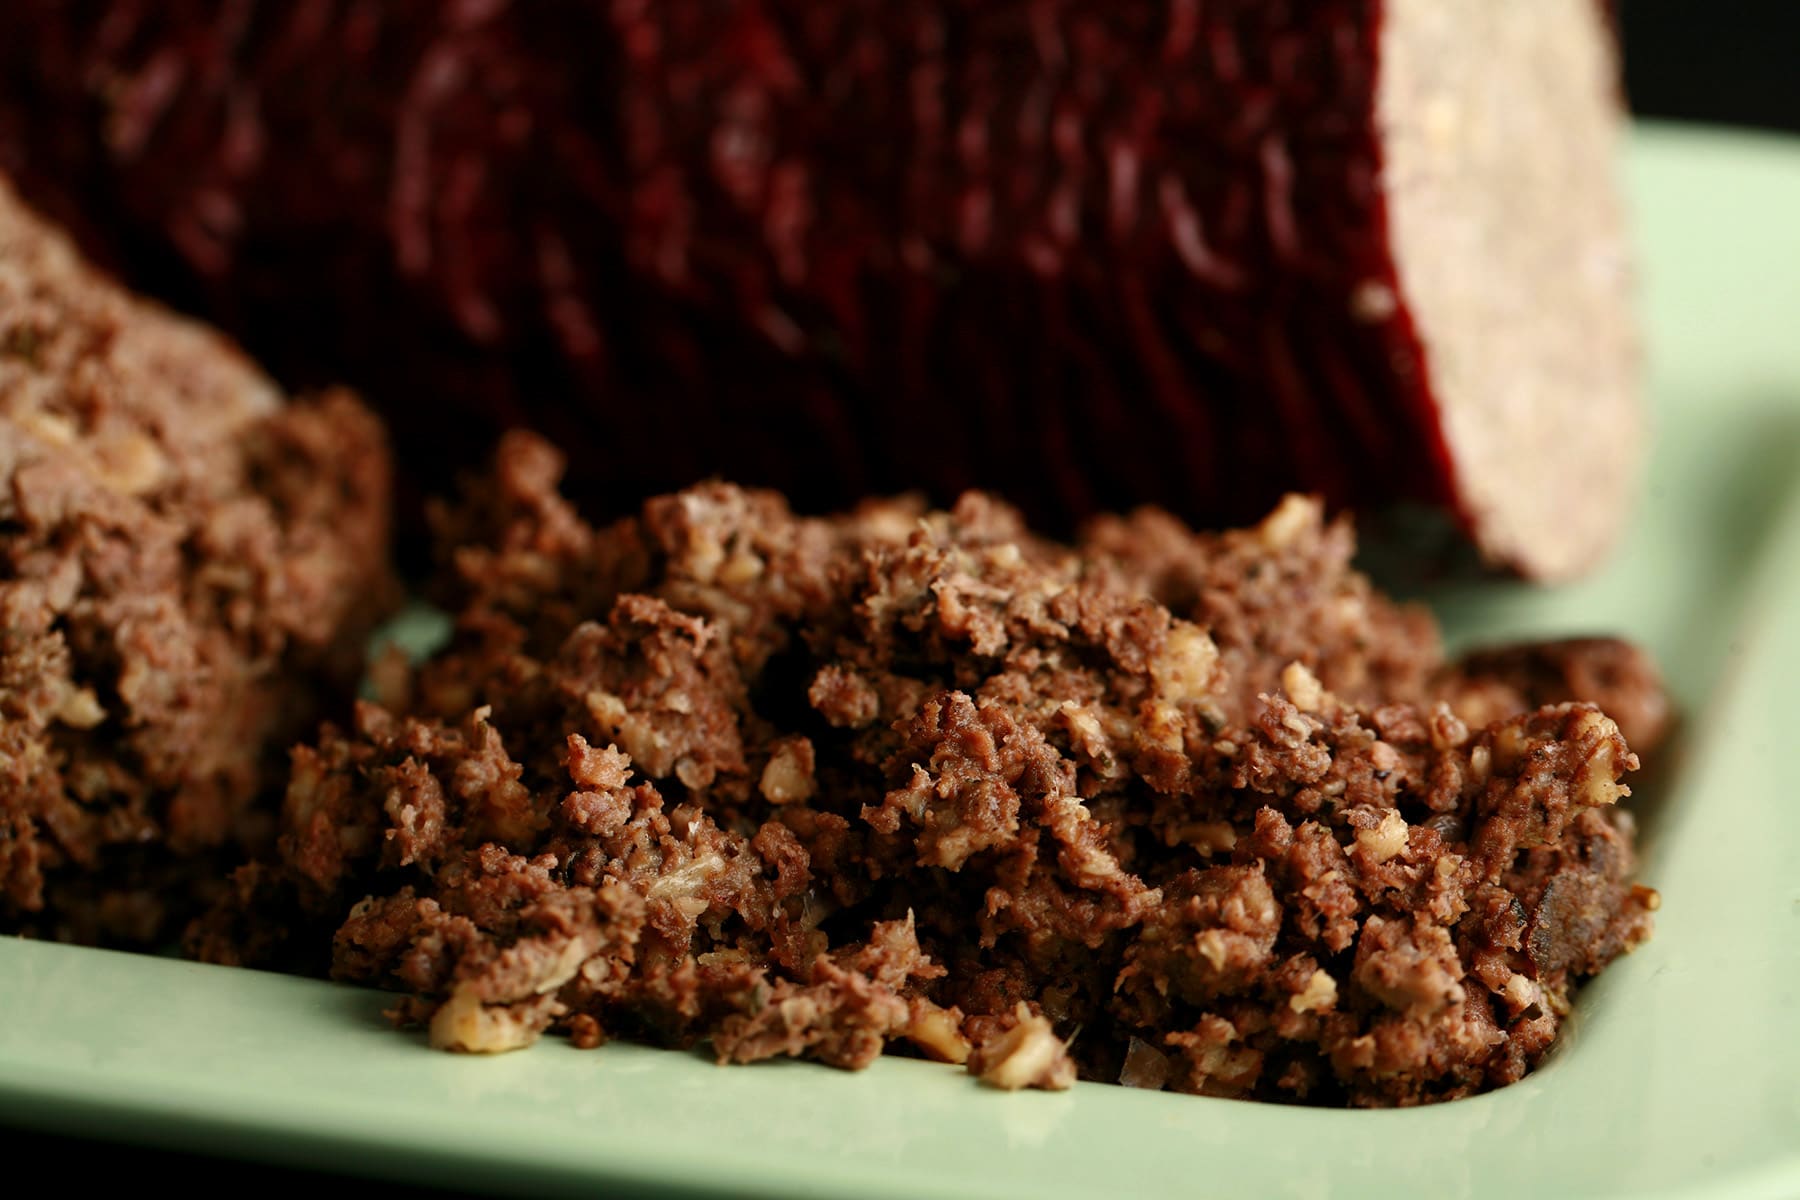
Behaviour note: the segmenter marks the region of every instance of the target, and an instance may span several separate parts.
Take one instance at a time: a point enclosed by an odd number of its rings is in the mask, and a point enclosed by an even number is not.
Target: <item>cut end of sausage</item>
[[[1488,561],[1546,581],[1567,578],[1589,568],[1611,545],[1633,500],[1645,440],[1628,240],[1615,171],[1621,111],[1615,45],[1600,5],[1562,0],[1387,0],[1377,98],[1388,218],[1402,298],[1420,340],[1461,517]]]

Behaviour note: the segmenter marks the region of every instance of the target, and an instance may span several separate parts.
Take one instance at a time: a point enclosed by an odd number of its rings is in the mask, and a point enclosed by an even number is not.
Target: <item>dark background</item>
[[[1648,116],[1800,132],[1800,0],[1623,0],[1622,23],[1626,54],[1626,86],[1635,112]],[[141,1185],[160,1178],[186,1189],[258,1191],[276,1182],[308,1188],[325,1187],[338,1196],[376,1191],[392,1200],[429,1194],[389,1185],[360,1184],[325,1175],[232,1165],[186,1155],[100,1146],[75,1139],[0,1131],[0,1157],[16,1162],[35,1161],[96,1186],[133,1179]]]
[[[1622,18],[1625,44],[1626,84],[1634,109],[1644,115],[1746,125],[1800,132],[1800,3],[1795,0],[1624,0]]]

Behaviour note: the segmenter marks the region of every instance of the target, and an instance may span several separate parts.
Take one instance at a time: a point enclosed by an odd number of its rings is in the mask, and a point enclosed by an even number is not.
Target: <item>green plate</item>
[[[618,1045],[583,1053],[554,1042],[496,1059],[441,1056],[383,1026],[379,995],[315,982],[59,946],[0,940],[0,1121],[462,1187],[595,1192],[603,1185],[691,1194],[1070,1197],[1106,1194],[1216,1196],[1800,1196],[1800,799],[1786,758],[1800,720],[1800,146],[1777,141],[1651,127],[1637,134],[1629,165],[1645,251],[1658,449],[1636,529],[1596,578],[1556,592],[1489,584],[1435,596],[1455,639],[1620,629],[1658,652],[1688,718],[1676,757],[1655,788],[1640,788],[1647,842],[1643,873],[1665,896],[1656,938],[1584,991],[1566,1041],[1538,1073],[1499,1093],[1415,1111],[1317,1111],[1081,1085],[1064,1094],[989,1092],[953,1068],[889,1059],[858,1075],[791,1061],[722,1069],[697,1056]]]

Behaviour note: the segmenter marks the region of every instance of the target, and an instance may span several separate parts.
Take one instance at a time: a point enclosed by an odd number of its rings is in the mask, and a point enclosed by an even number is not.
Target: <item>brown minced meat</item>
[[[83,264],[65,240],[24,209],[0,179],[0,930],[75,940],[144,943],[171,936],[216,893],[230,865],[273,837],[273,806],[257,804],[285,774],[284,747],[316,725],[323,701],[356,679],[368,631],[388,594],[388,452],[379,422],[348,395],[335,391],[287,405],[274,386],[218,335],[131,297]]]
[[[194,930],[194,950],[211,960],[306,966],[406,993],[394,1015],[447,1050],[507,1051],[553,1030],[589,1047],[613,1036],[679,1047],[706,1042],[724,1063],[789,1055],[860,1068],[888,1049],[962,1063],[996,1086],[1063,1087],[1077,1077],[1205,1094],[1366,1106],[1455,1098],[1520,1079],[1551,1047],[1578,982],[1648,936],[1657,894],[1631,882],[1634,837],[1619,778],[1639,764],[1614,722],[1579,692],[1585,679],[1639,718],[1662,711],[1656,674],[1629,646],[1588,640],[1446,663],[1428,614],[1387,600],[1351,567],[1352,528],[1296,496],[1251,529],[1199,535],[1155,511],[1099,521],[1071,547],[1035,537],[1003,503],[972,493],[947,512],[894,500],[825,519],[795,516],[777,495],[713,483],[649,501],[637,517],[596,529],[559,497],[560,456],[532,435],[503,441],[494,474],[437,516],[452,641],[415,670],[389,658],[376,673],[381,700],[294,754],[277,859],[238,872],[231,897]]]

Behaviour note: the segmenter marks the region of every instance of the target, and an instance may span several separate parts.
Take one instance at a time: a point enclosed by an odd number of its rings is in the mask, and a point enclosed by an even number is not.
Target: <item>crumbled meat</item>
[[[1667,734],[1672,718],[1659,672],[1648,654],[1639,647],[1615,638],[1585,637],[1488,649],[1472,653],[1448,668],[1434,686],[1470,724],[1480,727],[1522,710],[1578,699],[1594,703],[1616,722],[1632,747],[1640,754],[1652,753]]]
[[[170,936],[217,885],[229,862],[270,839],[273,816],[256,798],[279,789],[284,748],[313,726],[322,706],[354,684],[369,629],[387,598],[388,455],[380,424],[347,393],[331,392],[285,405],[275,387],[217,335],[127,295],[77,258],[66,240],[24,210],[0,180],[0,930],[86,941],[146,943]]]
[[[649,502],[638,517],[596,530],[556,495],[556,452],[515,434],[463,508],[442,507],[441,597],[457,614],[451,644],[389,690],[403,710],[371,704],[294,755],[277,858],[243,870],[194,940],[213,959],[307,964],[329,943],[333,973],[406,992],[394,1014],[450,1049],[503,1050],[554,1030],[586,1046],[619,1036],[684,1047],[705,1041],[724,1063],[791,1055],[854,1068],[889,1050],[958,1063],[995,1087],[1066,1087],[1076,1076],[1186,1092],[1357,1105],[1408,1104],[1466,1095],[1516,1079],[1548,1050],[1579,982],[1649,935],[1655,893],[1636,884],[1621,776],[1638,765],[1618,726],[1581,692],[1592,683],[1614,699],[1654,679],[1642,671],[1567,670],[1546,684],[1505,658],[1445,664],[1429,616],[1385,599],[1351,568],[1352,530],[1296,498],[1252,530],[1198,535],[1153,512],[1097,523],[1074,549],[1033,535],[1004,504],[975,494],[943,512],[900,501],[830,518],[795,517],[777,497],[714,483]]]

